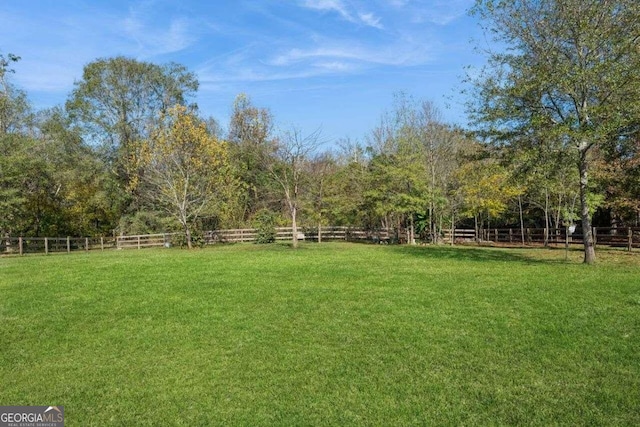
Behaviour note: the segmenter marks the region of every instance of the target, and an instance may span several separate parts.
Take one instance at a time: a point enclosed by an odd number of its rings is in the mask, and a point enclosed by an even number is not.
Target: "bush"
[[[192,230],[191,241],[193,247],[205,247],[205,241],[203,233],[199,230]],[[187,247],[186,235],[182,232],[178,232],[171,237],[171,242],[170,242],[172,246],[176,246],[182,248]]]
[[[274,214],[267,210],[261,210],[254,216],[253,225],[256,230],[256,236],[255,243],[262,244],[275,242],[276,238],[276,218]]]

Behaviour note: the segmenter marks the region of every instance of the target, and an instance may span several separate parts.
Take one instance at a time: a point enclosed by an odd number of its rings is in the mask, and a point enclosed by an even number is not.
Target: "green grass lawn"
[[[337,244],[305,244],[297,251],[284,246],[234,245],[195,250],[136,250],[81,254],[0,258],[0,405],[64,405],[67,426],[352,425],[392,426],[423,425],[640,425],[640,253],[600,252],[597,266],[583,266],[576,251],[566,263],[562,250],[382,246]]]

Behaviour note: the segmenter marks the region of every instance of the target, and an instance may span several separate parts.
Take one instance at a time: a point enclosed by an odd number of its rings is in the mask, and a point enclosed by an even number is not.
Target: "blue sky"
[[[14,83],[27,92],[35,108],[44,108],[63,104],[86,64],[96,59],[122,55],[156,63],[179,62],[197,75],[201,86],[196,100],[203,115],[215,117],[226,127],[235,95],[246,92],[257,106],[270,108],[280,128],[297,127],[306,133],[321,127],[324,138],[334,140],[344,137],[362,140],[378,122],[383,112],[392,108],[393,94],[402,91],[420,100],[431,100],[439,107],[445,120],[462,125],[466,123],[462,97],[458,94],[465,65],[479,66],[483,59],[474,52],[474,40],[482,38],[476,21],[465,14],[474,0],[231,0],[227,1],[165,0],[124,1],[116,0],[4,0],[0,5],[0,53],[17,53],[22,59],[15,67]]]

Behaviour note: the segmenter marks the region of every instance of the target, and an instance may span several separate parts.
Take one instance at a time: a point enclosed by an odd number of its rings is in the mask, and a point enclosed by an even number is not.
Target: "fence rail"
[[[106,250],[116,247],[116,239],[100,237],[96,238],[82,237],[84,238],[68,237],[5,237],[0,240],[0,254],[20,254],[42,253],[46,254],[53,253],[69,253],[73,251]]]
[[[90,251],[110,249],[139,249],[157,247],[168,247],[174,244],[174,240],[181,235],[177,233],[119,236],[111,238],[99,237],[95,238],[53,237],[5,237],[0,240],[0,255],[19,255],[41,253],[69,253],[75,251]],[[583,243],[583,236],[580,230],[568,235],[567,228],[545,229],[526,228],[523,233],[520,228],[481,229],[477,235],[474,229],[463,229],[447,230],[443,232],[443,241],[458,244],[468,242],[488,242],[518,245],[538,244],[559,245]],[[394,234],[386,230],[369,230],[349,227],[327,226],[320,229],[320,240],[362,241],[380,243],[395,241]],[[640,227],[598,228],[593,229],[596,246],[622,247],[630,251],[635,248],[640,248]],[[203,244],[255,242],[258,233],[256,229],[229,229],[210,231],[204,234]],[[318,228],[303,227],[298,230],[299,240],[318,241]],[[276,228],[276,240],[292,240],[292,229],[289,227]]]
[[[320,228],[320,239],[323,240],[378,241],[384,241],[389,240],[389,233],[385,230],[370,230],[360,229],[343,226],[328,226]],[[206,244],[223,243],[231,243],[252,242],[256,240],[258,233],[256,229],[230,229],[228,230],[218,230],[205,233],[204,240]],[[303,240],[318,241],[318,228],[303,227],[298,229],[298,239]],[[275,239],[280,241],[285,240],[291,240],[293,236],[293,232],[291,227],[279,227],[275,229]]]
[[[164,233],[162,234],[136,235],[124,236],[118,236],[116,239],[116,249],[127,249],[132,248],[139,249],[153,247],[161,247],[170,245],[172,233]]]
[[[580,229],[570,234],[566,228],[544,229],[527,228],[523,230],[514,228],[508,229],[484,229],[479,231],[477,236],[474,229],[455,229],[452,236],[451,230],[444,231],[444,241],[449,242],[459,243],[472,241],[515,244],[546,244],[551,245],[582,244],[584,236]],[[620,227],[616,228],[594,227],[592,231],[596,246],[624,247],[629,250],[640,247],[640,227]]]

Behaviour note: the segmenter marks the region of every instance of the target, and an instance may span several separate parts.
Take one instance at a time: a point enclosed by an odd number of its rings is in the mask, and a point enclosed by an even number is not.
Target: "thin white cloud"
[[[382,24],[381,23],[381,18],[377,17],[372,13],[360,13],[359,16],[360,20],[367,25],[375,28],[382,29],[384,28]]]
[[[241,70],[237,70],[233,74],[221,72],[217,69],[200,69],[197,73],[201,89],[221,88],[223,83],[249,83],[275,81],[293,80],[311,78],[330,74],[330,70],[310,69],[295,71],[284,71],[274,72],[271,70],[260,70],[249,68]]]
[[[474,2],[473,0],[436,0],[428,7],[413,8],[413,15],[412,22],[418,24],[427,22],[442,26],[447,25],[459,18],[465,15]]]
[[[336,12],[342,16],[342,17],[347,20],[352,22],[353,18],[341,0],[304,0],[302,5],[307,8],[322,11],[331,11]]]
[[[196,36],[189,31],[192,26],[186,18],[179,17],[171,19],[168,25],[151,25],[146,22],[144,15],[135,11],[131,11],[129,15],[123,21],[123,27],[126,35],[137,43],[140,56],[147,57],[164,54],[178,52],[187,48],[197,40]]]
[[[357,47],[349,43],[343,46],[339,45],[320,47],[309,49],[302,49],[296,48],[275,57],[269,64],[276,66],[289,66],[306,60],[325,59],[323,60],[340,59],[349,60],[372,64],[398,66],[409,66],[416,65],[427,62],[430,58],[429,49],[426,45],[400,43],[384,47]]]
[[[351,45],[318,47],[307,49],[294,48],[272,59],[258,62],[241,60],[241,57],[252,58],[248,51],[240,54],[232,54],[225,60],[210,62],[196,71],[203,90],[218,90],[226,85],[231,85],[306,79],[327,76],[360,74],[370,69],[381,66],[402,67],[421,65],[431,60],[432,55],[428,47],[423,44],[403,43],[399,45],[388,46],[382,49],[373,47],[355,47]]]
[[[352,64],[344,62],[336,61],[329,62],[318,62],[313,64],[313,66],[327,71],[333,73],[346,73],[354,71],[356,67]]]
[[[356,10],[351,11],[343,1],[339,0],[303,0],[301,4],[303,7],[314,10],[325,12],[337,12],[341,17],[347,21],[358,24],[362,24],[368,26],[379,29],[383,29],[383,25],[381,23],[381,18],[375,16],[373,13]]]

